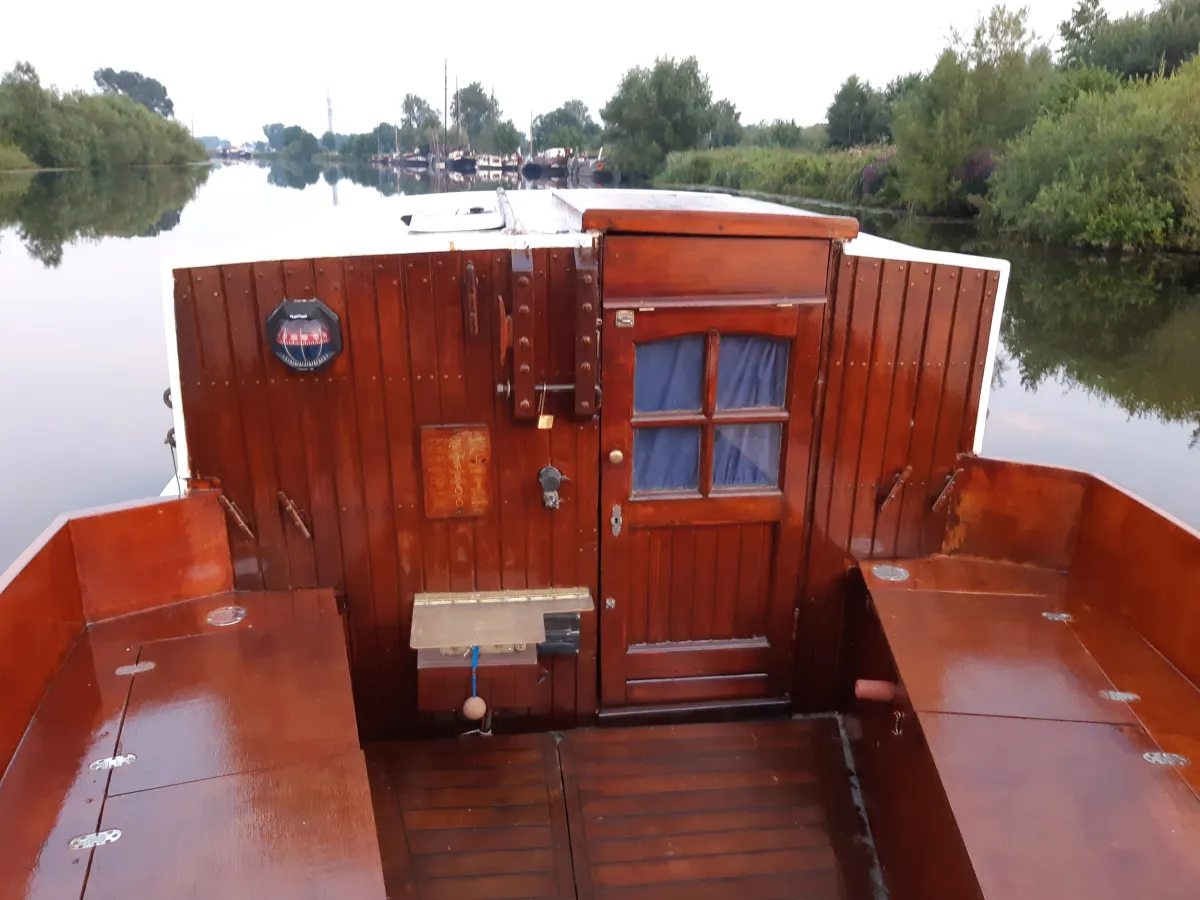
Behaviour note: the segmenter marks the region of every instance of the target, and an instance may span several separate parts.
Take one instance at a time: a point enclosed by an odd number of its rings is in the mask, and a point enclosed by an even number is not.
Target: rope
[[[472,649],[471,667],[472,671],[472,697],[477,697],[477,672],[480,650],[478,646],[474,646]]]

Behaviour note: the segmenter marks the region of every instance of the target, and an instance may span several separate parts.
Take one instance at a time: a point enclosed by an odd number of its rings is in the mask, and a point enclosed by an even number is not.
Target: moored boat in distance
[[[475,165],[477,170],[484,171],[491,171],[492,170],[499,171],[503,169],[503,157],[497,154],[480,154],[476,156]]]
[[[505,189],[400,197],[179,262],[163,273],[171,404],[182,492],[60,517],[0,579],[0,642],[6,674],[0,729],[0,899],[474,897],[911,900],[1195,900],[1200,859],[1200,534],[1099,476],[981,455],[1010,268],[1005,260],[928,250],[861,234],[857,220],[715,193]]]

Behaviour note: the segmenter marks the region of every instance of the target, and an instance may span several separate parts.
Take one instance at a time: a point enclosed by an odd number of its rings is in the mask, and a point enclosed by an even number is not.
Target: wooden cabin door
[[[794,607],[803,554],[813,430],[813,416],[825,304],[820,301],[751,301],[715,306],[660,306],[654,309],[607,309],[604,316],[601,475],[601,702],[603,708],[786,697],[789,687]]]

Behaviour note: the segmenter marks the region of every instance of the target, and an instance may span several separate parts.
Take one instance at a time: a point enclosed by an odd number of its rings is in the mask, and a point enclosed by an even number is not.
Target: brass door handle
[[[623,462],[624,458],[623,452],[619,449],[612,449],[608,456],[610,463],[617,465]]]

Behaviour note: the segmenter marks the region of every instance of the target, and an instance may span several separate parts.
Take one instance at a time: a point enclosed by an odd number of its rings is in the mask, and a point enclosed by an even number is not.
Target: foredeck
[[[642,900],[729,898],[841,898],[857,900],[871,896],[870,858],[863,842],[864,830],[853,804],[849,771],[837,718],[831,716],[803,720],[584,730],[558,735],[474,736],[449,740],[381,743],[366,747],[388,897],[420,896],[424,900],[464,900],[519,897]]]

